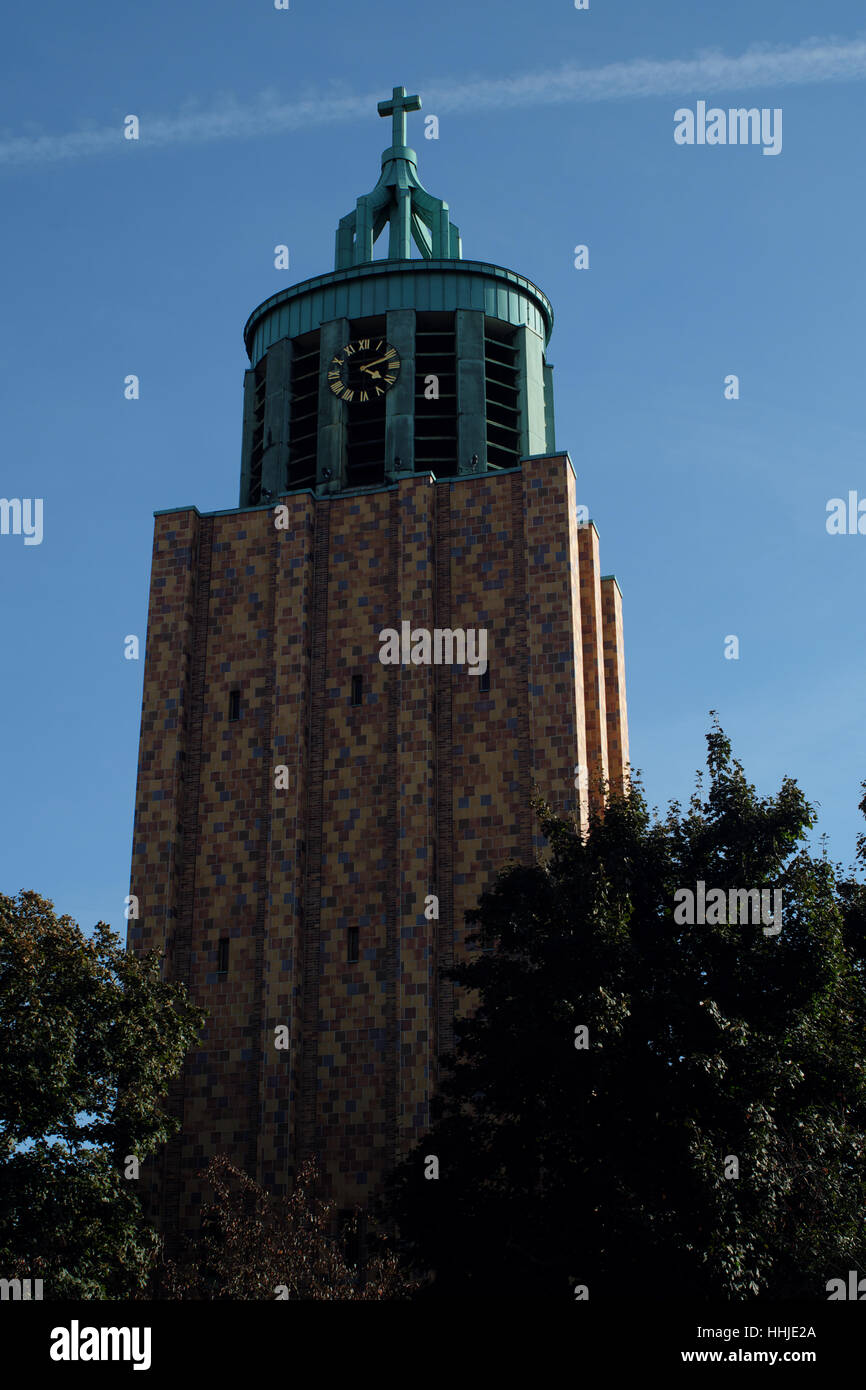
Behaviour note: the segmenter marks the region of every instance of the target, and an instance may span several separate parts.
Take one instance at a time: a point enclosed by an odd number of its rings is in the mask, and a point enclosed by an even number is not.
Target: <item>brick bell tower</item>
[[[441,1063],[453,1044],[453,992],[439,974],[465,947],[464,914],[508,859],[530,860],[540,846],[529,802],[534,789],[585,827],[599,775],[621,788],[627,775],[628,746],[620,592],[615,577],[600,575],[598,534],[577,499],[574,466],[554,438],[552,368],[545,358],[554,316],[545,294],[519,273],[463,257],[447,204],[424,191],[406,135],[406,114],[422,105],[401,86],[378,110],[394,122],[377,184],[338,225],[335,269],[270,296],[247,320],[240,506],[205,515],[190,507],[156,513],[131,880],[141,916],[129,926],[130,949],[163,948],[166,977],[184,981],[211,1016],[171,1098],[183,1130],[142,1172],[156,1216],[167,1232],[195,1226],[202,1197],[197,1172],[219,1151],[275,1191],[286,1191],[299,1159],[316,1153],[338,1205],[366,1204],[397,1157],[424,1133]],[[388,257],[373,260],[374,243],[388,226]]]

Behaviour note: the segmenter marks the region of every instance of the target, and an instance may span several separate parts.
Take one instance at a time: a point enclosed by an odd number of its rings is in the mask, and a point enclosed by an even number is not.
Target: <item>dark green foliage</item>
[[[794,782],[786,779],[775,798],[758,798],[717,724],[708,736],[708,788],[661,820],[651,817],[639,787],[611,803],[585,841],[541,805],[537,811],[550,848],[544,864],[508,868],[472,916],[480,941],[498,943],[453,970],[455,980],[481,1002],[476,1014],[459,1022],[457,1060],[443,1090],[437,1124],[397,1173],[390,1204],[407,1249],[420,1268],[435,1270],[437,1291],[449,1297],[571,1297],[576,1283],[594,1298],[826,1298],[825,1282],[866,1264],[866,997],[862,973],[866,895],[858,883],[837,884],[833,869],[801,849],[814,814]],[[783,890],[783,926],[777,937],[755,925],[676,925],[675,893],[702,880],[709,888]],[[440,1179],[424,1179],[424,1155],[439,1156]],[[589,1029],[588,1050],[574,1048],[575,1028]],[[725,1177],[726,1157],[738,1158],[740,1178]]]
[[[155,1297],[188,1300],[227,1300],[376,1301],[408,1298],[417,1288],[417,1282],[406,1274],[380,1234],[364,1230],[362,1262],[351,1248],[359,1246],[359,1216],[357,1212],[345,1229],[338,1231],[334,1204],[318,1196],[318,1170],[313,1160],[302,1164],[290,1196],[274,1197],[223,1155],[212,1159],[204,1175],[214,1190],[214,1200],[206,1207],[200,1232],[187,1240],[185,1252],[177,1261],[165,1260],[154,1279]]]
[[[134,1181],[123,1177],[126,1155],[143,1158],[174,1131],[164,1103],[168,1080],[176,1075],[205,1018],[203,1012],[191,1005],[183,988],[161,982],[157,953],[140,958],[126,951],[107,925],[100,922],[89,940],[69,917],[56,917],[52,904],[29,891],[13,898],[0,895],[0,1023],[4,1045],[0,1057],[0,1277],[43,1278],[45,1298],[118,1298],[143,1286],[157,1251],[156,1238],[143,1221]]]

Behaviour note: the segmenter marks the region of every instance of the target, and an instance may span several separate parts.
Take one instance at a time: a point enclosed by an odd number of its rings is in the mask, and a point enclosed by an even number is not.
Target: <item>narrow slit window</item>
[[[232,690],[229,695],[229,704],[228,719],[232,722],[239,720],[240,712],[240,690]]]
[[[352,706],[360,706],[362,703],[363,687],[363,680],[361,674],[354,674],[351,679],[351,702]]]
[[[359,928],[355,927],[348,928],[347,953],[347,963],[357,963],[359,959]]]
[[[489,665],[480,676],[479,681],[479,686],[480,692],[485,693],[490,691],[490,670]]]
[[[220,976],[226,976],[228,972],[229,950],[229,938],[225,937],[218,940],[217,959],[217,971]]]

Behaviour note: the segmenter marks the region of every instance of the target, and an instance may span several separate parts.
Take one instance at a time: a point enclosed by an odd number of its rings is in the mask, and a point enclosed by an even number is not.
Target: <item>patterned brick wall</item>
[[[621,593],[615,576],[604,576],[601,581],[605,695],[607,726],[607,740],[611,787],[622,788],[627,784],[629,767],[629,747],[625,677],[625,664]]]
[[[129,925],[132,948],[165,947],[167,972],[184,981],[212,1015],[172,1099],[184,1129],[149,1173],[155,1202],[168,1229],[194,1224],[201,1194],[194,1174],[219,1150],[277,1190],[285,1190],[299,1158],[316,1152],[340,1207],[370,1199],[394,1158],[424,1132],[441,1056],[452,1047],[453,995],[438,970],[465,948],[464,914],[509,858],[530,859],[539,843],[528,801],[534,787],[585,827],[588,795],[574,768],[597,762],[619,779],[627,756],[621,610],[616,586],[599,580],[597,534],[577,525],[575,479],[566,455],[526,460],[520,469],[437,482],[421,474],[380,490],[315,499],[307,493],[287,496],[289,527],[276,529],[272,508],[200,516],[190,509],[156,518],[131,890],[140,898],[141,919]],[[408,620],[414,628],[487,629],[490,690],[465,669],[440,665],[381,665],[379,632]],[[218,942],[230,938],[228,973],[217,974]],[[229,720],[230,692],[240,691],[240,718]],[[358,931],[358,960],[347,959],[351,928]],[[352,676],[362,677],[362,703],[352,704]],[[288,1028],[289,1048],[273,1045],[280,1025]],[[438,897],[438,920],[424,910],[428,894]]]
[[[584,658],[584,703],[590,807],[598,811],[603,804],[602,789],[609,777],[606,701],[603,652],[602,606],[599,559],[599,538],[594,525],[590,523],[580,528],[578,541],[580,561],[581,610]]]

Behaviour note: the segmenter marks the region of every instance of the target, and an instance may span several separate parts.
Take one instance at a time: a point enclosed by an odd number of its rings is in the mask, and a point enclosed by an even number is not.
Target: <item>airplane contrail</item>
[[[811,38],[794,47],[753,46],[736,57],[713,51],[688,59],[633,59],[592,68],[573,65],[505,77],[434,81],[420,86],[426,110],[436,114],[487,111],[572,103],[582,103],[763,89],[769,98],[781,87],[863,80],[866,75],[866,41]],[[117,153],[134,142],[123,139],[123,115],[136,114],[141,122],[139,148],[158,148],[255,137],[368,117],[382,92],[343,96],[327,91],[301,100],[284,101],[271,90],[246,103],[233,97],[167,115],[151,114],[145,109],[120,115],[113,123],[54,134],[0,136],[0,165],[17,166],[64,161]]]

